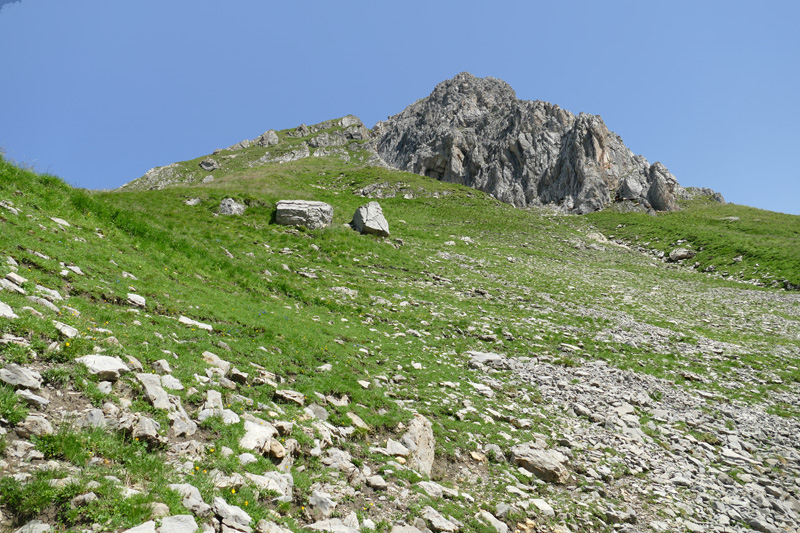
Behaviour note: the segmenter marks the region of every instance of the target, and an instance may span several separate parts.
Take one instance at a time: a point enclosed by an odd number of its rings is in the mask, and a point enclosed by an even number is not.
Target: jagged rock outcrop
[[[494,78],[477,78],[468,73],[463,73],[439,84],[428,97],[418,101],[373,129],[378,153],[391,166],[444,181],[464,184],[481,190],[518,207],[555,204],[572,213],[585,213],[601,209],[615,200],[634,200],[649,210],[677,210],[676,197],[682,190],[673,175],[660,163],[649,164],[644,157],[635,155],[625,146],[619,136],[608,130],[601,117],[582,113],[578,116],[547,102],[518,100],[509,84]]]

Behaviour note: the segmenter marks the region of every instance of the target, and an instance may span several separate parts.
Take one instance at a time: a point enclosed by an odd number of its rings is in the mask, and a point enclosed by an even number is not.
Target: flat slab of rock
[[[75,328],[66,324],[54,320],[53,323],[56,328],[63,336],[71,339],[76,337],[79,335],[79,331]]]
[[[556,450],[543,450],[536,444],[524,443],[512,447],[511,452],[511,461],[515,464],[522,467],[531,472],[544,481],[561,484],[566,483],[569,477],[569,473],[563,464],[567,462],[568,458]]]
[[[428,505],[422,511],[421,515],[428,523],[431,529],[435,531],[449,533],[455,533],[459,529],[457,525],[445,518],[437,511]]]
[[[222,497],[215,497],[212,503],[212,508],[214,512],[221,520],[226,521],[226,520],[242,526],[249,526],[251,519],[250,515],[240,508],[240,507],[228,504]]]
[[[161,526],[157,529],[158,533],[195,533],[198,528],[196,521],[192,515],[176,515],[174,516],[164,517],[161,522]]]
[[[245,434],[239,441],[239,448],[257,451],[260,453],[264,451],[268,451],[270,447],[270,441],[279,432],[271,425],[266,423],[260,424],[247,420],[244,423]]]
[[[465,353],[470,357],[469,366],[472,368],[479,368],[482,366],[486,366],[497,369],[502,369],[507,368],[506,358],[500,354],[488,352],[469,351]]]
[[[153,374],[136,373],[137,379],[141,382],[144,388],[144,393],[149,402],[155,407],[161,409],[171,410],[172,406],[166,393],[161,384],[160,376]]]
[[[60,309],[50,301],[36,296],[27,296],[28,300],[34,303],[42,306],[56,313],[60,312]]]
[[[487,511],[484,510],[479,513],[481,519],[486,522],[492,527],[499,533],[508,533],[509,529],[507,524],[499,520],[493,515]]]
[[[42,377],[38,372],[31,370],[14,363],[10,363],[0,370],[0,380],[9,385],[16,388],[22,388],[26,389],[39,390],[42,385]]]
[[[676,262],[687,259],[693,258],[697,254],[692,250],[684,248],[679,248],[671,251],[669,255],[669,262]]]
[[[282,200],[277,203],[276,222],[281,225],[300,226],[310,229],[317,229],[327,227],[332,223],[333,217],[333,207],[325,202],[298,200]]]
[[[275,396],[285,401],[293,402],[301,406],[305,405],[304,404],[305,398],[303,394],[299,392],[286,389],[281,390],[275,390]]]
[[[100,355],[95,355],[91,354],[75,359],[75,361],[84,365],[92,375],[97,375],[100,380],[105,381],[115,381],[119,379],[120,375],[131,370],[120,358]]]
[[[50,525],[42,521],[38,520],[32,520],[24,525],[22,528],[17,529],[14,533],[44,533],[52,531],[53,529]]]
[[[1,301],[0,302],[0,318],[14,319],[19,318],[14,312],[12,308],[8,305]]]
[[[127,293],[127,301],[132,305],[139,307],[146,307],[146,299],[142,296],[137,294],[131,293]]]
[[[133,528],[124,531],[123,533],[156,533],[155,522],[151,520]]]
[[[18,435],[23,438],[29,438],[32,436],[40,436],[52,434],[55,431],[52,425],[43,415],[33,414],[35,415],[30,415],[23,421],[15,427],[15,429]]]
[[[7,279],[0,278],[0,290],[6,290],[19,293],[24,295],[28,293],[22,288],[18,285]]]
[[[32,393],[26,389],[20,389],[15,392],[16,395],[20,397],[24,400],[30,405],[36,407],[40,409],[45,409],[49,405],[50,401],[46,398],[37,395]]]
[[[214,353],[208,351],[204,351],[202,355],[205,362],[222,370],[223,375],[227,375],[231,368],[231,363],[222,359]]]
[[[178,320],[179,323],[205,330],[209,331],[213,331],[213,326],[199,322],[184,316],[180,316]]]
[[[339,518],[333,518],[320,521],[307,526],[310,530],[332,533],[359,533],[361,529],[351,527],[347,525]]]
[[[262,490],[269,491],[273,491],[280,494],[278,498],[279,501],[289,502],[292,501],[292,490],[294,485],[293,476],[289,473],[282,473],[271,471],[267,471],[262,476],[245,472],[244,476],[253,482],[255,486]]]
[[[355,213],[351,224],[353,228],[363,234],[372,234],[386,237],[390,235],[388,223],[383,214],[381,206],[378,202],[371,202],[358,208]]]

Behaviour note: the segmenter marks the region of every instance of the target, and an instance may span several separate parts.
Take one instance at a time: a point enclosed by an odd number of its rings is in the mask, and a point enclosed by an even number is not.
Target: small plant
[[[57,388],[65,388],[69,383],[72,378],[68,369],[61,367],[51,367],[42,372],[42,377],[45,384],[51,385]]]
[[[12,388],[4,384],[0,384],[0,418],[5,418],[12,427],[26,418],[28,414],[28,410],[24,405],[19,396],[15,394]]]

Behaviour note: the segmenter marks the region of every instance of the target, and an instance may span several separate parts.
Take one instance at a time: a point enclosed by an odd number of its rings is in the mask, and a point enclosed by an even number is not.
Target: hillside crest
[[[600,210],[615,202],[624,202],[632,209],[649,212],[677,210],[677,199],[686,197],[687,193],[665,166],[658,162],[651,164],[643,157],[632,153],[619,136],[609,130],[600,116],[582,113],[577,116],[548,102],[518,100],[514,91],[506,82],[495,78],[478,78],[465,72],[437,85],[431,94],[368,130],[358,118],[352,115],[311,126],[301,125],[294,129],[280,131],[270,130],[253,139],[247,139],[203,158],[151,169],[141,178],[125,185],[121,189],[157,189],[181,183],[207,182],[237,170],[313,157],[335,157],[346,163],[394,168],[478,189],[517,207],[551,205],[569,213],[583,214]]]

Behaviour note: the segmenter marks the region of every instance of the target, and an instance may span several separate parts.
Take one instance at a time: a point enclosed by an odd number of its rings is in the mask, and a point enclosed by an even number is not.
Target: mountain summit
[[[373,128],[378,153],[391,166],[444,181],[463,184],[491,194],[502,201],[521,207],[555,203],[569,212],[581,214],[599,210],[615,200],[634,200],[649,210],[666,211],[677,210],[676,197],[683,192],[676,179],[660,162],[650,164],[644,157],[635,155],[624,144],[621,138],[609,130],[599,116],[582,113],[577,116],[548,102],[519,100],[507,82],[494,78],[479,78],[465,72],[438,85],[428,97],[418,101]]]
[[[310,126],[303,124],[292,130],[270,130],[255,139],[245,140],[201,158],[151,169],[141,178],[122,186],[122,190],[157,189],[180,184],[205,183],[248,169],[309,158],[336,158],[347,164],[389,167],[475,188],[517,207],[555,205],[567,213],[583,214],[600,210],[614,202],[628,202],[630,209],[649,212],[677,210],[676,198],[690,196],[661,162],[650,164],[644,157],[632,154],[619,136],[610,131],[599,116],[582,113],[575,115],[548,102],[519,100],[507,82],[494,78],[477,78],[467,72],[439,84],[429,96],[414,103],[398,114],[368,130],[357,117],[352,115]],[[702,190],[721,201],[722,197],[709,190]]]

